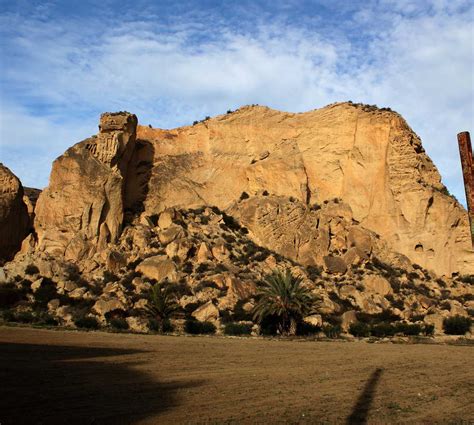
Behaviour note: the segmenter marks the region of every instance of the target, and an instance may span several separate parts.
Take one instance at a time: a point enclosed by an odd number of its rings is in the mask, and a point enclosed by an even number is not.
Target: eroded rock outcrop
[[[6,167],[0,163],[0,265],[4,262],[11,259],[19,249],[22,241],[28,233],[30,229],[30,221],[27,207],[23,200],[24,190],[19,179]]]
[[[142,189],[128,192],[127,205],[143,203],[146,211],[152,214],[173,206],[190,207],[206,204],[228,209],[245,192],[252,196],[264,192],[280,196],[293,197],[308,205],[338,198],[351,207],[354,220],[378,234],[397,251],[419,264],[440,274],[471,273],[474,269],[474,253],[471,246],[467,212],[456,200],[446,194],[437,169],[424,151],[419,138],[398,113],[343,102],[305,113],[286,113],[259,106],[244,107],[232,113],[206,120],[196,125],[169,130],[138,127],[138,135],[143,147],[136,155],[129,176],[130,187]]]
[[[79,260],[105,248],[109,242],[115,242],[120,235],[124,213],[124,180],[135,145],[137,120],[136,116],[128,113],[108,113],[101,116],[98,135],[74,145],[53,163],[49,186],[40,194],[36,208],[35,228],[38,238],[38,250],[57,255],[64,255],[66,259]]]

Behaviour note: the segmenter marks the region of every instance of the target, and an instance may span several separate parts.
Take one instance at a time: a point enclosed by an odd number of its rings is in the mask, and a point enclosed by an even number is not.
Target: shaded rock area
[[[18,178],[6,167],[0,163],[0,265],[11,259],[19,249],[23,240],[30,230],[30,220],[28,208],[24,201],[24,190],[22,185]]]

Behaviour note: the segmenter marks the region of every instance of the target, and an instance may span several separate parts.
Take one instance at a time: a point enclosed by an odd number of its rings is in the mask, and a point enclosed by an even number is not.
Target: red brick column
[[[470,223],[472,244],[474,249],[474,163],[472,147],[469,132],[462,132],[457,135],[459,147],[464,180],[465,189],[468,211]]]

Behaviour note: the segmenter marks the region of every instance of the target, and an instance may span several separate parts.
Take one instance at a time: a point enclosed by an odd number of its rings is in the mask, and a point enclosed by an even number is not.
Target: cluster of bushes
[[[445,318],[443,322],[443,327],[446,334],[451,335],[464,335],[465,333],[470,331],[472,321],[473,320],[469,317],[458,316],[452,316],[454,317]]]
[[[349,330],[349,333],[357,337],[367,337],[371,336],[380,338],[383,337],[388,337],[400,334],[407,336],[416,336],[421,334],[429,336],[434,334],[434,325],[428,324],[412,324],[399,322],[394,324],[384,322],[373,324],[369,324],[361,322],[351,323]]]

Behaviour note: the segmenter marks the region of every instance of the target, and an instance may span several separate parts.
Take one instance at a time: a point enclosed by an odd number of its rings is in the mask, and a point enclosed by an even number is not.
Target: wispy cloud
[[[209,6],[200,9],[190,3],[184,8],[160,10],[153,7],[153,2],[141,2],[142,12],[127,20],[122,15],[105,12],[94,16],[51,18],[49,6],[27,16],[9,11],[0,18],[3,29],[1,48],[7,59],[2,62],[1,155],[28,185],[45,185],[50,166],[46,161],[37,162],[35,156],[40,150],[46,157],[57,156],[90,128],[95,128],[98,113],[107,110],[129,110],[137,113],[141,122],[167,128],[189,123],[206,115],[211,115],[249,103],[258,103],[289,111],[303,111],[337,101],[350,100],[389,106],[403,114],[423,139],[424,145],[438,166],[448,187],[460,198],[464,196],[455,140],[456,132],[473,128],[473,8],[469,1],[399,1],[375,0],[362,6],[356,3],[311,1],[303,2],[241,3],[230,12]],[[27,130],[12,131],[10,127],[17,121]]]

